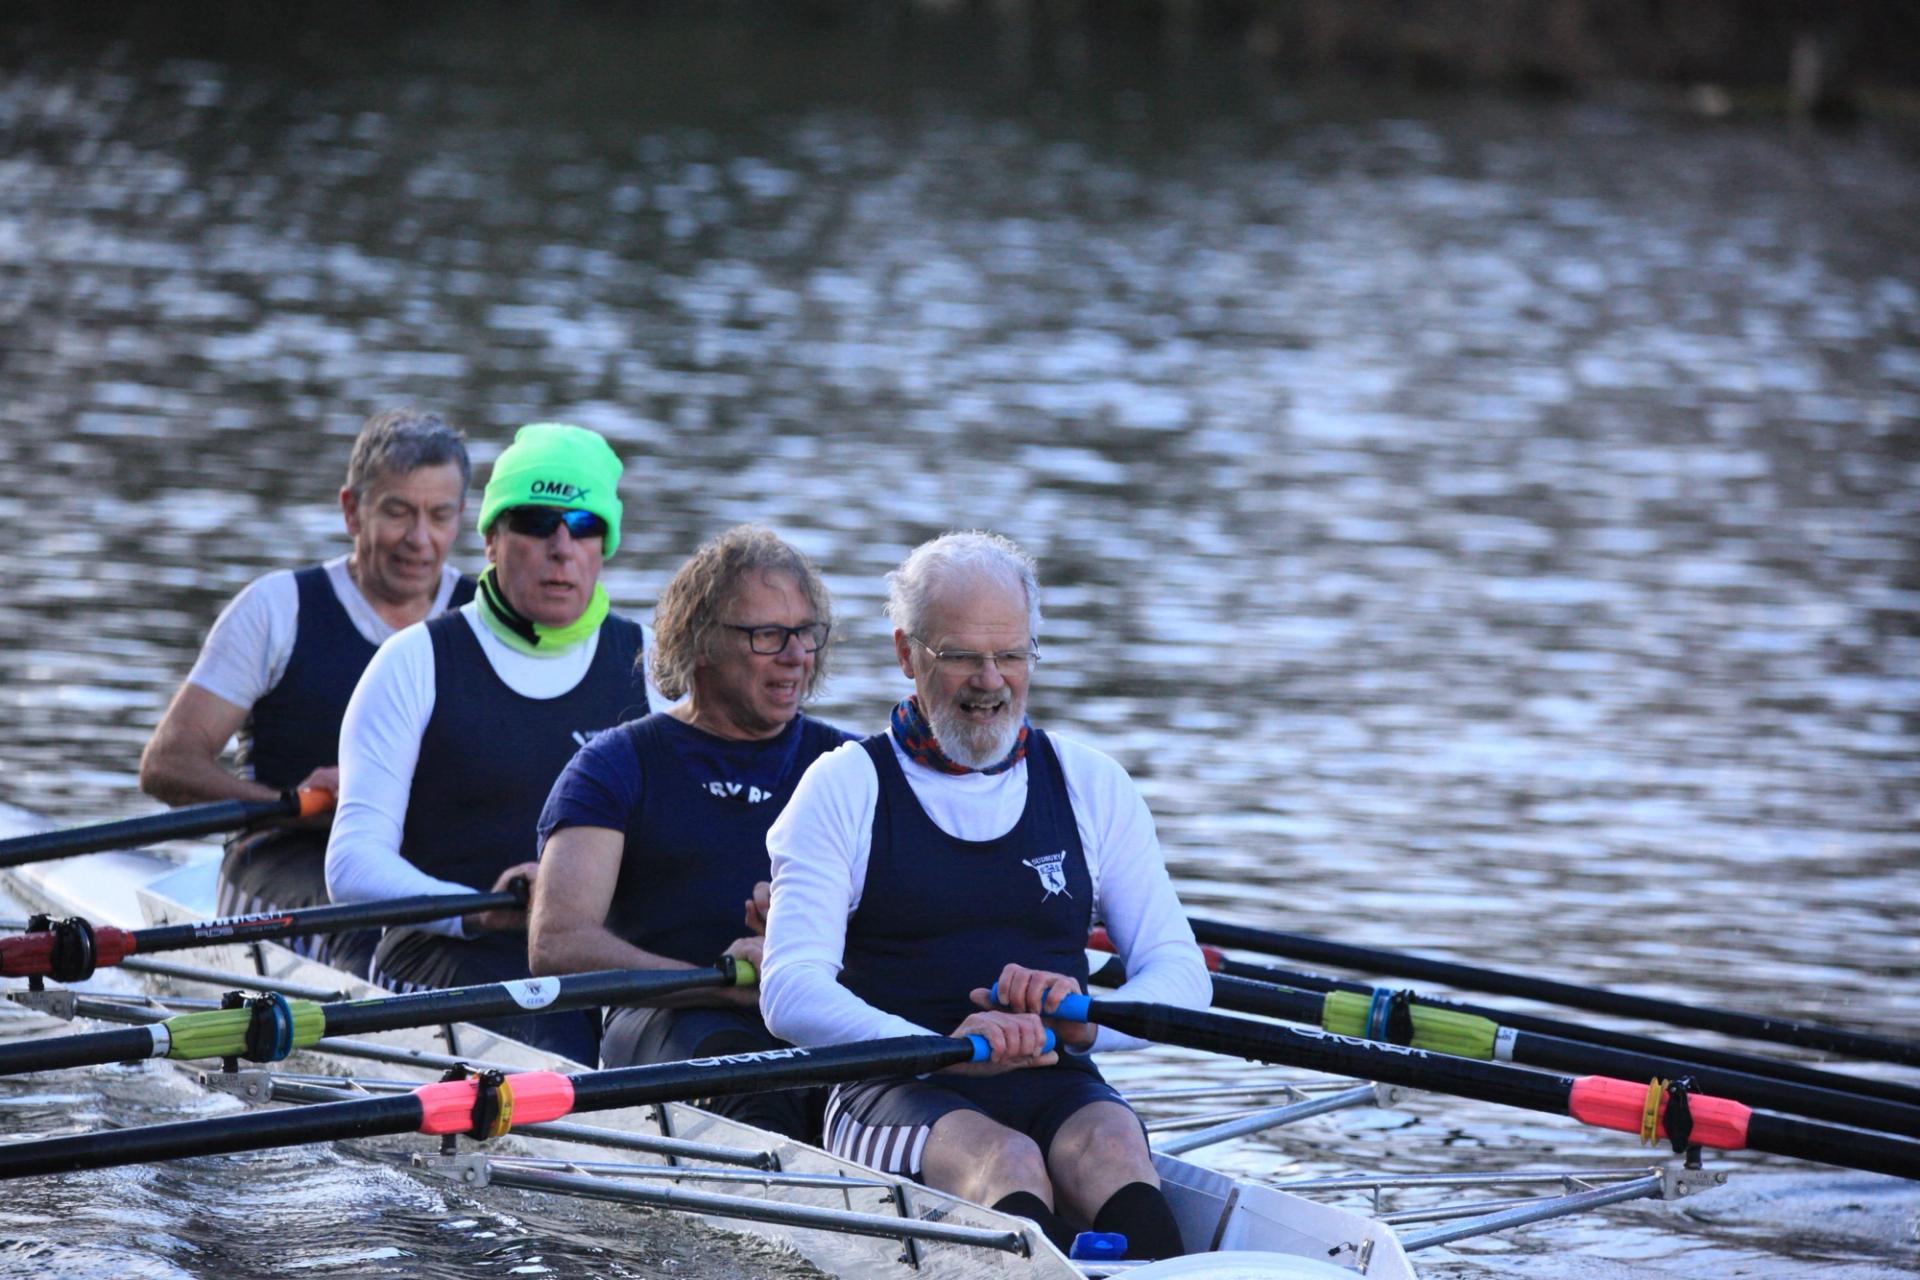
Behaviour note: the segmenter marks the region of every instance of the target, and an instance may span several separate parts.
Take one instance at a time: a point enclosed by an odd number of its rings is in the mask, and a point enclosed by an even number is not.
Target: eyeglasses
[[[996,651],[991,653],[967,650],[937,650],[918,637],[909,635],[910,640],[922,646],[941,668],[957,674],[976,675],[983,673],[990,661],[1001,675],[1019,675],[1027,673],[1041,656],[1036,644],[1030,644],[1027,648]]]
[[[798,638],[804,651],[810,654],[819,651],[827,641],[830,629],[830,624],[817,622],[790,627],[775,624],[759,625],[720,624],[748,636],[751,652],[765,656],[779,655],[786,650],[790,638]]]
[[[605,536],[609,529],[606,521],[590,511],[543,506],[516,506],[508,509],[503,515],[507,528],[517,534],[542,539],[550,537],[563,523],[575,540]]]

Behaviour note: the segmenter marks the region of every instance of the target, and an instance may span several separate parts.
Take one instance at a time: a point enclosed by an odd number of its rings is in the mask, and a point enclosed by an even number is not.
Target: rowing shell
[[[819,1268],[836,1275],[1072,1279],[1100,1272],[1065,1259],[1030,1223],[870,1169],[801,1143],[678,1103],[598,1114],[589,1128],[602,1144],[622,1146],[617,1164],[563,1134],[569,1126],[538,1127],[447,1157],[421,1139],[413,1160],[426,1175],[681,1209],[720,1227],[779,1241]],[[1392,1229],[1368,1217],[1160,1154],[1155,1160],[1191,1256],[1127,1269],[1129,1276],[1282,1276],[1303,1280],[1364,1274],[1372,1280],[1415,1280],[1416,1274]],[[216,858],[179,862],[145,851],[96,854],[5,871],[7,886],[31,908],[129,928],[213,917]],[[270,942],[181,953],[132,971],[156,994],[194,989],[186,970],[213,970],[199,992],[264,983],[334,998],[378,996],[379,989]],[[469,1025],[383,1034],[380,1078],[415,1083],[437,1077],[450,1058],[520,1070],[578,1070],[580,1065]],[[209,1085],[255,1100],[314,1100],[344,1095],[325,1086],[288,1087],[261,1070],[230,1073],[182,1064]],[[368,1076],[367,1062],[328,1051],[325,1041],[276,1069],[334,1076]],[[743,1179],[754,1194],[736,1192]]]

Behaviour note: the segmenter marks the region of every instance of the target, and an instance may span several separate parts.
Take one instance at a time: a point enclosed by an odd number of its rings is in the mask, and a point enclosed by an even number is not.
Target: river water
[[[0,634],[0,798],[68,822],[137,813],[136,756],[220,605],[253,576],[344,548],[334,494],[359,419],[394,402],[432,405],[466,428],[484,464],[525,420],[574,420],[604,431],[628,461],[624,542],[605,577],[617,608],[641,614],[690,548],[735,521],[765,521],[817,557],[843,615],[824,715],[870,728],[905,688],[887,655],[880,577],[914,543],[953,526],[1003,530],[1040,556],[1047,590],[1035,718],[1093,739],[1131,769],[1150,799],[1178,886],[1195,913],[1784,1015],[1920,1036],[1920,558],[1920,159],[1885,126],[1809,135],[1774,121],[1701,121],[1650,95],[1549,102],[1265,82],[1205,48],[1181,64],[1038,74],[965,22],[919,31],[434,9],[378,27],[276,33],[268,43],[20,13],[0,34]],[[398,1177],[322,1158],[46,1186],[0,1210],[0,1271],[150,1275],[610,1273],[590,1249],[533,1258],[484,1246],[500,1223]],[[1735,1155],[1733,1186],[1675,1209],[1641,1205],[1435,1256],[1436,1275],[1878,1276],[1913,1270],[1915,1197],[1886,1183]],[[1264,1177],[1356,1166],[1428,1171],[1635,1159],[1630,1138],[1426,1099],[1382,1120],[1330,1121],[1220,1158]],[[113,1116],[114,1080],[76,1075],[7,1094],[15,1129],[59,1110]],[[1120,1068],[1129,1080],[1236,1079],[1233,1065],[1162,1053]],[[679,1256],[622,1273],[686,1275]]]

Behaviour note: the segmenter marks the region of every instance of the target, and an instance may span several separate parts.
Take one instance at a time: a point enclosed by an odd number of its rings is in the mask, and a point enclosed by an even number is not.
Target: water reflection
[[[404,29],[327,75],[256,62],[155,57],[137,41],[80,61],[62,35],[13,40],[0,93],[1,532],[12,549],[0,617],[1,786],[8,800],[73,820],[133,811],[136,754],[219,605],[252,576],[339,549],[331,495],[360,417],[397,400],[432,404],[468,426],[487,460],[519,421],[560,416],[604,430],[628,457],[629,530],[606,578],[618,607],[641,612],[692,545],[738,519],[767,521],[821,560],[850,625],[824,713],[865,727],[902,691],[884,649],[879,576],[918,540],[951,525],[1002,528],[1040,553],[1052,586],[1035,709],[1121,758],[1146,787],[1182,889],[1198,912],[1920,1035],[1913,928],[1920,717],[1917,557],[1920,292],[1912,226],[1920,168],[1871,131],[1802,146],[1760,125],[1699,125],[1643,107],[1287,92],[1198,106],[1156,90],[1017,97],[954,70],[922,93],[802,86],[802,68],[770,51],[761,98],[709,97],[671,45],[556,18],[542,38],[610,46],[565,87],[488,75],[499,32]],[[1417,1130],[1346,1133],[1298,1159],[1431,1165],[1619,1146],[1436,1106]]]

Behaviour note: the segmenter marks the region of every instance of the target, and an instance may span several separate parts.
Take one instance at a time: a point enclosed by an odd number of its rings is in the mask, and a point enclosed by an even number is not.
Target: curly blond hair
[[[680,568],[660,596],[654,614],[654,636],[649,658],[654,684],[668,699],[679,699],[691,691],[693,674],[701,657],[711,658],[727,612],[746,577],[755,573],[784,573],[794,578],[818,622],[833,624],[832,599],[815,566],[800,552],[763,526],[742,525],[731,528],[701,546]],[[803,699],[812,697],[826,677],[829,647],[825,646],[814,655],[814,666],[802,693]]]

